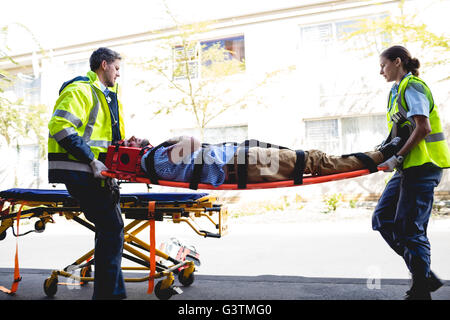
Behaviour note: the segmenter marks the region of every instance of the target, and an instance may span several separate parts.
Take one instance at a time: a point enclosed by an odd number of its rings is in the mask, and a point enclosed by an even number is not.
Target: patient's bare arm
[[[187,159],[192,153],[201,148],[202,145],[200,141],[194,137],[186,136],[182,136],[174,138],[167,140],[167,142],[174,143],[174,145],[170,146],[168,150],[168,156],[170,161],[175,164],[180,163],[183,159]]]

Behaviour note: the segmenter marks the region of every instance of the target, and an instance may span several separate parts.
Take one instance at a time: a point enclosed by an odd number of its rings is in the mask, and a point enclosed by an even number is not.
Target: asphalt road
[[[201,266],[196,269],[196,279],[192,287],[182,288],[183,294],[173,296],[172,300],[224,300],[228,299],[308,300],[393,300],[400,299],[409,286],[409,275],[401,258],[391,251],[378,234],[370,229],[370,215],[363,213],[358,217],[344,213],[324,218],[304,213],[301,217],[298,212],[277,212],[230,220],[230,233],[220,239],[200,237],[191,230],[187,224],[176,224],[166,221],[157,223],[157,244],[174,236],[184,243],[194,246],[200,254]],[[49,276],[51,269],[62,269],[93,247],[93,233],[72,221],[67,221],[62,217],[55,217],[55,224],[48,224],[44,233],[31,233],[19,239],[19,259],[23,278],[16,296],[0,295],[0,300],[23,299],[46,299],[42,289],[43,281]],[[432,295],[434,299],[450,300],[450,225],[450,218],[431,218],[428,231],[432,247],[432,269],[446,282],[445,286]],[[9,228],[7,237],[0,244],[0,285],[8,286],[11,279],[16,240]],[[60,286],[56,299],[90,299],[92,292],[92,284],[76,289]],[[155,296],[146,294],[147,283],[127,283],[128,299],[138,299],[155,300]],[[21,226],[21,233],[32,229],[32,224]],[[148,242],[148,230],[139,234],[143,240]],[[124,265],[134,266],[129,261],[124,260]]]

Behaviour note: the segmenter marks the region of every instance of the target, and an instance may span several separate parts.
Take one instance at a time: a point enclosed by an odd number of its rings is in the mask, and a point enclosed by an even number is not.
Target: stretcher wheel
[[[41,220],[40,220],[36,222],[34,226],[36,231],[39,232],[43,232],[45,229],[45,223]]]
[[[161,300],[167,300],[171,298],[175,293],[173,289],[174,288],[169,287],[165,289],[161,289],[161,288],[163,281],[159,281],[156,285],[154,291],[157,298]]]
[[[5,239],[6,237],[6,229],[4,232],[0,233],[0,241]]]
[[[82,277],[86,277],[88,278],[92,276],[92,270],[91,266],[87,266],[82,268],[80,274]],[[86,281],[81,281],[80,284],[81,286],[85,286],[89,283]]]
[[[48,297],[52,297],[56,294],[57,290],[57,286],[58,282],[57,278],[52,277],[48,277],[44,282],[43,288],[45,293]]]
[[[187,278],[185,275],[187,269],[183,269],[178,275],[178,279],[180,283],[184,286],[189,286],[193,283],[195,279],[193,271]]]

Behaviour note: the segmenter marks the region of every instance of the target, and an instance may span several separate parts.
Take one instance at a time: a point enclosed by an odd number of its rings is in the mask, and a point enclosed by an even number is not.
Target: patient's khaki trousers
[[[296,154],[294,150],[285,149],[251,147],[248,153],[248,183],[270,182],[293,179],[293,172],[296,160]],[[322,151],[316,150],[305,151],[305,167],[304,174],[319,175],[326,175],[364,169],[364,164],[354,156],[345,157],[328,155]],[[365,152],[378,166],[383,160],[383,156],[381,152],[377,151]],[[234,157],[234,163],[236,168],[237,163],[243,163],[238,151]]]

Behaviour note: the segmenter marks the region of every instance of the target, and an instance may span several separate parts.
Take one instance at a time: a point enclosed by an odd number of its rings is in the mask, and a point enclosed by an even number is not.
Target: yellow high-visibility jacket
[[[48,148],[49,182],[64,182],[64,175],[74,171],[91,173],[90,163],[94,158],[104,161],[108,146],[125,137],[123,110],[122,106],[117,96],[118,92],[118,85],[109,88],[108,97],[100,90],[100,82],[96,73],[89,70],[86,77],[77,77],[64,83],[60,90],[60,95],[55,104],[52,116],[48,124],[49,131]]]
[[[402,79],[399,85],[398,92],[396,99],[392,102],[392,94],[389,95],[387,116],[388,128],[391,131],[394,126],[402,127],[407,125],[414,126],[412,119],[407,118],[407,114],[408,108],[405,97],[406,88],[410,85],[415,85],[415,88],[420,88],[428,99],[430,108],[429,119],[432,130],[430,134],[426,137],[406,155],[403,164],[403,169],[416,166],[420,166],[426,163],[432,163],[437,166],[442,168],[446,168],[450,167],[450,152],[443,131],[441,122],[437,108],[435,104],[430,90],[423,80],[410,74]],[[395,120],[400,118],[405,120],[401,123]]]

